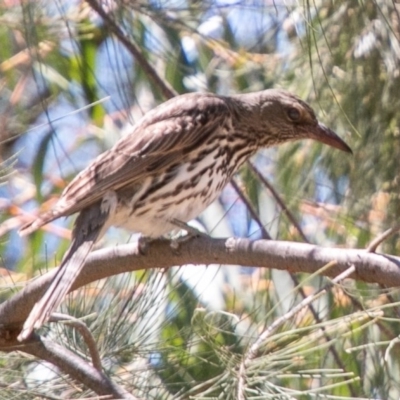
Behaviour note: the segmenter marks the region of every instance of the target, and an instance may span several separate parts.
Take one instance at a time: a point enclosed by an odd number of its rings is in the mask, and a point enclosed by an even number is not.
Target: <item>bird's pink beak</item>
[[[353,153],[350,147],[333,131],[324,125],[320,123],[310,132],[310,138],[335,148],[352,154]]]

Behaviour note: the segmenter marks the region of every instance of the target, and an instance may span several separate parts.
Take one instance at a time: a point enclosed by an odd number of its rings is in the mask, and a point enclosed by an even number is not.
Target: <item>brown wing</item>
[[[132,132],[119,140],[113,148],[97,157],[87,168],[77,175],[65,189],[60,198],[53,209],[39,216],[36,220],[25,225],[20,230],[20,235],[28,234],[43,225],[61,216],[70,215],[87,207],[102,198],[107,191],[119,189],[129,184],[139,181],[150,174],[157,174],[162,172],[165,168],[178,160],[184,155],[198,148],[203,141],[220,127],[225,125],[231,117],[229,108],[224,98],[209,94],[190,94],[177,97],[165,103],[146,114],[133,128]]]

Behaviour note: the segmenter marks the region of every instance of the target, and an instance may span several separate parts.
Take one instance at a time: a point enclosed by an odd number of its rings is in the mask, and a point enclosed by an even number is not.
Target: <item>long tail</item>
[[[82,211],[77,218],[73,232],[73,241],[70,247],[67,251],[57,272],[53,280],[43,296],[34,306],[23,326],[22,330],[18,337],[18,341],[22,341],[28,338],[34,329],[40,328],[48,319],[53,311],[62,301],[71,288],[81,271],[87,257],[96,242],[103,234],[108,212],[102,212],[100,207],[97,205]]]

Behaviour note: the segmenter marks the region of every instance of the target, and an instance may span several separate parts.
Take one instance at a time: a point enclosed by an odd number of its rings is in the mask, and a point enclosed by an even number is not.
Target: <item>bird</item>
[[[335,132],[319,122],[312,108],[298,97],[282,89],[267,89],[262,91],[224,96],[211,93],[190,93],[177,96],[163,103],[146,113],[114,146],[97,157],[68,184],[53,208],[21,227],[19,234],[27,235],[56,219],[78,213],[72,232],[71,242],[52,281],[42,297],[35,304],[24,324],[18,339],[22,341],[28,338],[34,330],[41,327],[60,304],[74,283],[94,245],[112,225],[141,233],[144,238],[157,238],[177,229],[175,221],[185,223],[195,218],[215,200],[241,165],[260,149],[302,139],[312,139],[348,153],[353,151]]]

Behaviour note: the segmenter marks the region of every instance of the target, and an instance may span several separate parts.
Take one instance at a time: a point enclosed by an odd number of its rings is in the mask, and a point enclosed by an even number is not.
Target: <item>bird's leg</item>
[[[187,238],[187,236],[193,237],[200,237],[198,236],[205,237],[209,238],[209,235],[190,225],[179,220],[174,218],[169,221],[174,225],[187,232],[186,236],[182,237],[183,239]]]
[[[187,235],[183,236],[175,236],[171,238],[171,243],[170,245],[172,249],[177,250],[178,250],[180,244],[192,239],[196,237],[204,237],[208,239],[209,235],[188,224],[181,221],[177,219],[172,219],[171,218],[170,223],[187,232]]]

